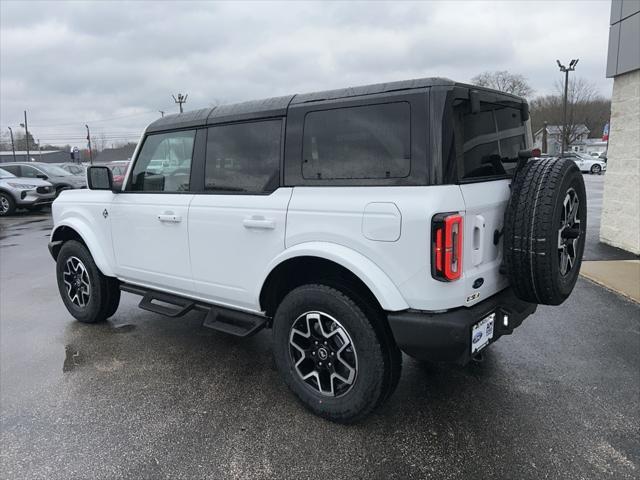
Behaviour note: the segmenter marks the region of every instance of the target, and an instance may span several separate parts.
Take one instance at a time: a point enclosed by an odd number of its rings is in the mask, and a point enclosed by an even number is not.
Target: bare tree
[[[604,126],[609,120],[610,115],[611,101],[600,95],[594,85],[582,78],[570,79],[568,87],[566,144],[570,145],[582,134],[581,125],[585,125],[589,128],[591,137],[597,137],[602,133]],[[555,94],[538,97],[530,102],[530,107],[533,131],[535,132],[542,128],[544,123],[562,126],[563,118],[563,103],[564,87],[562,82],[555,82]]]
[[[533,95],[534,91],[532,87],[528,83],[525,77],[519,74],[513,74],[507,71],[487,71],[475,76],[470,80],[473,84],[498,90],[515,95],[527,98]]]

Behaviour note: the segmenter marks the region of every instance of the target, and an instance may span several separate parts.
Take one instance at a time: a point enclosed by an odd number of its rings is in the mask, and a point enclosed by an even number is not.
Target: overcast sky
[[[612,82],[605,78],[610,0],[564,1],[450,2],[231,3],[143,1],[135,2],[15,2],[4,0],[0,3],[0,128],[4,135],[9,125],[19,130],[24,108],[28,110],[30,131],[44,143],[70,143],[84,148],[84,124],[88,122],[95,137],[104,134],[108,144],[128,139],[136,140],[147,123],[159,116],[158,110],[177,111],[170,94],[188,93],[187,110],[223,103],[294,93],[420,77],[445,76],[458,81],[469,81],[475,74],[488,70],[507,70],[525,75],[538,94],[550,93],[560,76],[555,59],[581,58],[576,73],[595,83],[603,95],[611,95]]]

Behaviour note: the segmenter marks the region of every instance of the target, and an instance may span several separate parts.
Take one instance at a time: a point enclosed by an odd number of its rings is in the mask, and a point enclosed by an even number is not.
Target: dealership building
[[[614,79],[612,99],[607,171],[605,181],[600,237],[602,242],[621,248],[636,254],[640,254],[640,2],[636,0],[612,0],[607,66],[607,77]]]

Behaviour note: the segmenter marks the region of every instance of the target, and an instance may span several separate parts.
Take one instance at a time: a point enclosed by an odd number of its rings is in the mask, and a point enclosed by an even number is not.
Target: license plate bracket
[[[494,328],[496,313],[494,312],[484,318],[477,323],[473,325],[471,332],[471,353],[472,355],[483,349],[487,345],[493,337]]]

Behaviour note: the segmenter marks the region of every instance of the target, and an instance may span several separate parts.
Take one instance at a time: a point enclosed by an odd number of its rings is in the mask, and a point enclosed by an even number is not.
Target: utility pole
[[[579,59],[572,59],[569,64],[569,67],[565,67],[558,59],[557,62],[561,72],[565,73],[564,93],[563,112],[563,118],[562,141],[561,156],[564,156],[565,150],[567,146],[567,113],[568,79],[570,71],[574,71]]]
[[[91,142],[90,131],[88,125],[85,125],[87,132],[87,137],[89,152],[90,160],[90,164],[93,165],[93,161],[92,150]]]
[[[29,137],[27,119],[27,113],[25,109],[24,114],[24,121],[23,125],[22,123],[19,125],[25,129],[26,151],[27,155],[26,161],[30,161],[29,146]]]
[[[11,143],[12,149],[13,159],[14,163],[16,161],[15,148],[14,141],[13,132],[11,127],[8,127],[8,128],[10,132]]]
[[[159,113],[161,113],[161,117],[164,117],[164,114],[165,112],[161,110],[159,110]]]
[[[179,106],[180,113],[183,113],[183,104],[186,103],[188,95],[183,95],[179,92],[177,98],[173,95],[172,96],[174,100],[174,102],[178,104]]]

